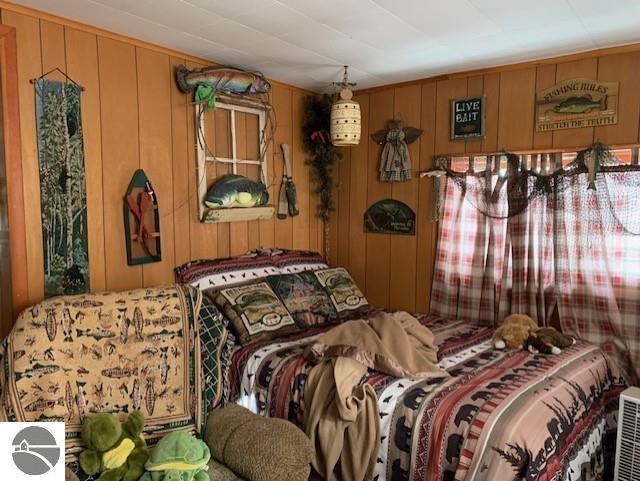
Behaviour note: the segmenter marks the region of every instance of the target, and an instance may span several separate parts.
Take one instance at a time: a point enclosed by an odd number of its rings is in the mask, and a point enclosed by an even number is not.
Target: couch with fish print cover
[[[64,421],[66,425],[66,464],[83,479],[89,479],[78,469],[77,456],[81,448],[80,434],[83,418],[90,413],[111,412],[123,415],[136,409],[141,410],[146,419],[143,434],[150,445],[169,431],[182,430],[201,433],[205,424],[207,413],[224,402],[226,396],[221,380],[226,378],[234,340],[217,308],[195,288],[178,285],[114,293],[103,293],[53,298],[42,302],[23,312],[0,348],[0,421]]]

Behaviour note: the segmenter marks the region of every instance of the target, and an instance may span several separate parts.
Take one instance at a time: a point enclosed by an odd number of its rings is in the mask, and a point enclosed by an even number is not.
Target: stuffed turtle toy
[[[144,465],[149,457],[147,446],[141,434],[144,423],[144,418],[141,412],[135,411],[129,414],[126,421],[121,422],[111,413],[101,413],[86,417],[84,422],[82,436],[86,448],[80,455],[79,462],[82,469],[87,475],[94,475],[100,473],[99,481],[136,481],[144,474]]]
[[[206,470],[210,457],[210,451],[206,443],[196,438],[188,432],[176,431],[166,435],[158,442],[145,466],[146,472],[140,481],[210,481]]]

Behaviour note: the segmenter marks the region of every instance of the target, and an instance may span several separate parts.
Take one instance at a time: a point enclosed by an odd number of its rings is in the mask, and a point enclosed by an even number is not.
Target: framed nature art
[[[81,96],[82,88],[73,81],[67,82],[52,81],[41,77],[33,81],[35,88],[36,122],[37,132],[44,269],[44,287],[45,297],[84,293],[89,291],[89,273],[87,227],[87,207],[82,122],[81,117]]]

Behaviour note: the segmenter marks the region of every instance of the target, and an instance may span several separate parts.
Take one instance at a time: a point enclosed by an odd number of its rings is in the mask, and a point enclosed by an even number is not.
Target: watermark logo
[[[64,423],[0,423],[0,443],[3,447],[0,451],[0,465],[9,468],[10,479],[18,481],[26,480],[35,481],[62,481],[64,477]]]
[[[13,451],[12,455],[15,465],[24,473],[30,475],[41,475],[46,473],[53,469],[59,460],[61,449],[56,443],[54,436],[46,428],[38,426],[30,426],[20,430],[13,440]]]

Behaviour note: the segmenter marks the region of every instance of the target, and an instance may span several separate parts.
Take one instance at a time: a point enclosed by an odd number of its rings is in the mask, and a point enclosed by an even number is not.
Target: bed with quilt
[[[374,389],[380,421],[376,461],[371,476],[374,481],[499,480],[596,480],[612,478],[618,399],[626,384],[622,374],[598,347],[579,341],[558,355],[533,354],[526,351],[500,351],[491,346],[492,329],[460,321],[415,315],[419,323],[430,330],[438,347],[437,365],[448,373],[448,377],[400,378],[369,369],[361,381]],[[200,263],[183,266],[178,278],[205,289],[228,319],[239,341],[230,359],[228,398],[264,416],[283,418],[303,427],[308,400],[304,398],[305,386],[314,364],[305,355],[306,348],[335,326],[353,319],[368,319],[382,312],[369,306],[353,284],[344,290],[350,279],[346,271],[328,268],[320,259],[279,252],[296,260],[269,268],[275,259],[246,258],[232,269],[227,265]],[[265,330],[252,330],[251,313],[243,318],[237,306],[244,302],[258,310],[258,317],[269,317]],[[257,292],[240,283],[220,283],[221,275],[231,275],[263,285]],[[267,289],[283,302],[279,310],[272,307],[269,316],[264,311]],[[328,294],[328,301],[317,290]]]

